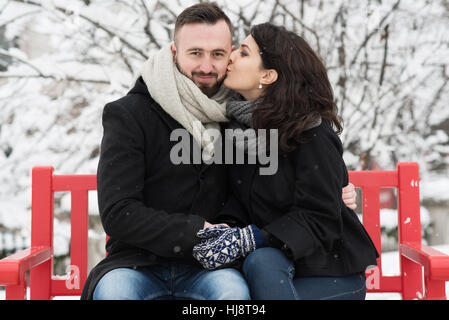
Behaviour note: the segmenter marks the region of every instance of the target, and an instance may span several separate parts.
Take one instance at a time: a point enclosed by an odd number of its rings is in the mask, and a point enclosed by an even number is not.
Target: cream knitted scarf
[[[233,92],[222,85],[218,92],[213,97],[208,98],[197,86],[194,82],[180,72],[173,61],[173,56],[170,49],[170,45],[166,45],[156,52],[150,55],[149,59],[145,62],[141,74],[143,79],[152,97],[164,110],[184,127],[194,138],[204,151],[211,156],[214,152],[214,146],[211,138],[207,133],[206,129],[220,129],[219,122],[227,122],[226,113],[226,102]]]

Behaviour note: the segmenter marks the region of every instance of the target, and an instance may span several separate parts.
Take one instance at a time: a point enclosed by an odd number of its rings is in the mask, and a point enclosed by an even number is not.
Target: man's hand
[[[353,184],[349,183],[347,186],[342,189],[342,198],[346,206],[353,210],[354,210],[357,208],[356,201],[357,195],[355,191],[355,188]]]
[[[205,269],[212,270],[226,266],[232,263],[239,258],[244,257],[251,252],[262,246],[259,230],[255,225],[250,225],[244,228],[228,228],[221,226],[200,230],[197,235],[203,240],[193,248],[193,255],[202,265]]]

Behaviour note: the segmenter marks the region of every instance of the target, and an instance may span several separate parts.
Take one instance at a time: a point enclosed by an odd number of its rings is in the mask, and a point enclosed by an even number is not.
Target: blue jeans
[[[105,274],[99,281],[94,291],[93,300],[161,300],[165,299],[180,300],[184,299],[207,300],[249,300],[250,298],[248,287],[241,273],[234,269],[230,268],[211,271],[206,270],[200,267],[179,263],[170,263],[170,264],[138,268],[120,268],[114,269]]]
[[[282,251],[274,248],[266,247],[258,249],[247,256],[243,265],[243,273],[247,281],[250,291],[252,299],[259,300],[364,300],[366,295],[366,288],[365,277],[361,274],[339,277],[294,277],[295,273],[295,268],[293,262],[285,256]]]

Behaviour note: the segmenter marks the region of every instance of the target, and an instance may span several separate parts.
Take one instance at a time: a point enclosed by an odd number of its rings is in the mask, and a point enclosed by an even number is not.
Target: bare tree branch
[[[161,46],[154,36],[150,29],[151,19],[152,19],[150,11],[147,6],[145,2],[145,0],[141,0],[141,3],[144,9],[146,16],[146,24],[144,28],[145,33],[149,36],[151,42],[155,44],[157,48],[161,48]]]
[[[338,37],[339,41],[339,45],[337,49],[338,51],[338,56],[340,72],[339,78],[337,84],[341,88],[340,95],[341,99],[339,108],[341,113],[343,113],[346,99],[346,84],[347,80],[346,67],[346,52],[345,48],[346,26],[346,9],[344,4],[342,4],[337,15],[339,19],[341,27],[341,31]]]
[[[76,82],[83,83],[107,84],[108,86],[110,83],[110,81],[103,80],[87,79],[76,78],[71,76],[66,76],[62,77],[53,75],[29,75],[7,74],[0,74],[0,78],[3,79],[22,79],[33,78],[52,79],[60,81]]]
[[[379,29],[388,18],[399,6],[401,0],[397,0],[397,1],[393,6],[391,10],[381,19],[378,25],[378,28],[373,29],[370,33],[366,35],[364,40],[356,51],[356,52],[353,58],[350,63],[350,67],[354,65],[362,48],[366,46],[371,37],[377,33]]]
[[[37,72],[39,76],[44,76],[44,73],[37,67],[31,63],[21,58],[11,54],[10,52],[1,48],[0,49],[0,53],[13,59],[23,64],[28,66],[32,69]]]
[[[292,19],[298,23],[305,29],[311,33],[315,39],[316,45],[316,49],[319,54],[321,53],[321,50],[319,37],[316,31],[306,25],[287,8],[286,7],[286,6],[280,3],[279,4],[279,5]]]
[[[388,32],[389,25],[387,24],[384,29],[384,33],[382,37],[385,41],[384,47],[384,51],[382,65],[381,69],[379,82],[379,86],[382,86],[383,81],[385,72],[387,56],[388,47],[389,31]]]
[[[270,16],[268,20],[269,22],[273,22],[276,15],[278,4],[279,6],[279,0],[276,0],[271,11],[271,12]]]
[[[35,10],[37,11],[33,11],[27,12],[23,14],[16,16],[15,17],[10,19],[6,21],[2,24],[0,26],[1,29],[9,24],[14,22],[18,20],[28,16],[33,15],[39,12],[41,10]]]
[[[0,78],[7,78],[5,79],[14,78],[39,78],[48,79],[63,80],[77,82],[85,82],[103,84],[110,84],[110,81],[105,80],[87,79],[80,79],[70,76],[64,75],[63,77],[55,75],[47,74],[41,71],[38,67],[31,63],[14,55],[12,55],[6,50],[0,48],[0,53],[9,57],[23,64],[28,66],[38,74],[32,75],[24,75],[4,74],[0,74]]]
[[[436,92],[434,96],[425,109],[428,110],[428,111],[425,118],[425,123],[430,125],[430,118],[433,114],[433,111],[439,100],[440,101],[441,100],[449,81],[449,77],[446,73],[446,65],[442,65],[444,66],[441,66],[441,70],[443,81],[443,82]]]
[[[95,27],[102,30],[108,34],[112,38],[116,37],[127,47],[131,50],[139,54],[143,59],[148,59],[148,55],[133,45],[121,36],[107,28],[107,27],[96,21],[80,13],[78,16],[91,24]],[[36,6],[41,8],[46,9],[43,5],[34,1],[28,0],[11,0],[13,1],[25,4]],[[60,7],[53,7],[58,11],[68,16],[72,15],[74,12],[68,9]]]

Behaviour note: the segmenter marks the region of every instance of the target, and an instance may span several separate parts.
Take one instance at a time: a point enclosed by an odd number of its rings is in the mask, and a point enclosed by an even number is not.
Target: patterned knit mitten
[[[224,267],[238,259],[247,255],[258,248],[262,247],[262,238],[259,229],[254,225],[250,225],[244,228],[225,228],[219,231],[215,230],[214,234],[219,234],[215,237],[211,237],[207,240],[205,240],[193,247],[193,255],[201,264],[205,269],[212,270],[219,268]],[[204,238],[207,231],[200,230],[203,231],[199,236]]]

